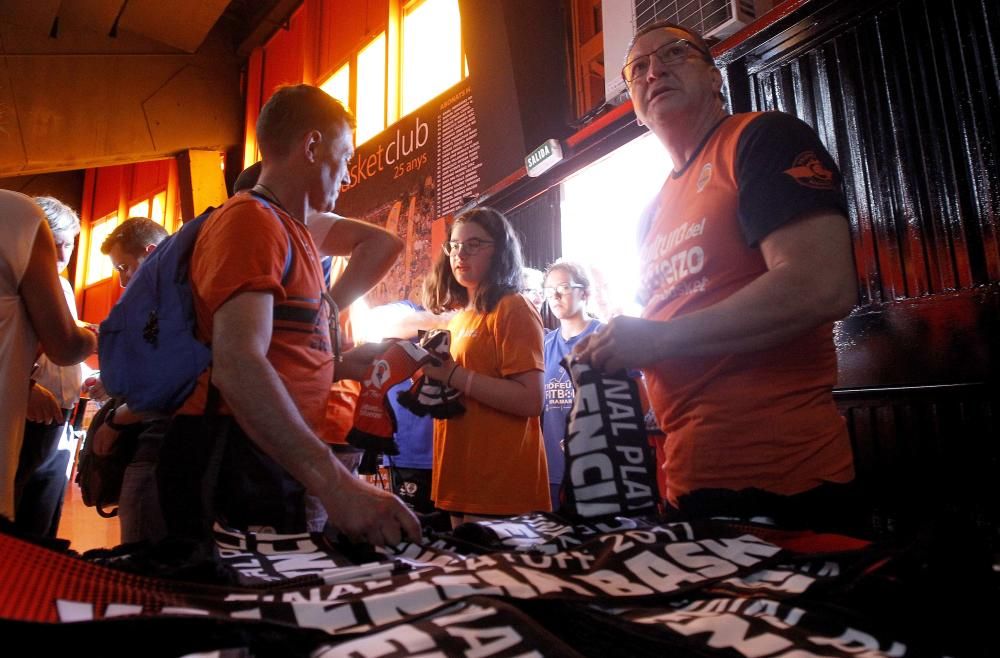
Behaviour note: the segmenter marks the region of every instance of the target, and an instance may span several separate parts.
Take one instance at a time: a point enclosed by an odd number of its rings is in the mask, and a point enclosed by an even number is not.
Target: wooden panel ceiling
[[[228,5],[230,0],[172,0],[168,3],[161,0],[128,0],[119,23],[119,29],[132,31],[188,52],[195,52]]]
[[[85,30],[102,36],[112,34],[117,19],[117,32],[124,31],[159,42],[188,53],[196,52],[229,4],[231,0],[0,0],[4,21],[25,28],[32,36],[47,37],[53,32],[54,21],[58,18],[58,31],[73,30]]]

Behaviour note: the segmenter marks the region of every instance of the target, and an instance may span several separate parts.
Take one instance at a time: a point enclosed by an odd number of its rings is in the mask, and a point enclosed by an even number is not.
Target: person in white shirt
[[[83,363],[66,366],[56,365],[43,354],[35,364],[27,409],[27,419],[15,482],[15,497],[17,501],[16,523],[19,528],[40,536],[55,537],[68,478],[68,468],[70,459],[71,415],[80,397],[81,385],[91,369]],[[67,307],[73,318],[77,320],[75,296],[68,280],[61,274],[68,266],[80,228],[79,217],[73,209],[55,198],[42,196],[32,199],[44,212],[56,246],[56,267]]]
[[[0,515],[15,518],[15,479],[23,438],[28,406],[32,366],[41,350],[56,365],[69,365],[80,362],[96,350],[96,336],[92,328],[78,326],[69,309],[53,263],[57,260],[55,241],[42,209],[28,197],[16,192],[0,190],[0,232],[5,236],[0,242],[0,399],[4,400],[0,407]]]

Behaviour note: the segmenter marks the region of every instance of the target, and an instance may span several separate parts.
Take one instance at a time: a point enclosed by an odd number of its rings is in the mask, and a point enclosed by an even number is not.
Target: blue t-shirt
[[[544,362],[544,405],[541,418],[543,436],[546,452],[550,484],[558,484],[562,481],[565,468],[564,457],[561,443],[565,436],[567,419],[574,401],[574,388],[569,374],[561,365],[563,358],[570,354],[573,348],[578,341],[604,325],[594,318],[582,333],[567,340],[562,339],[560,329],[552,330],[545,335],[543,344]]]
[[[429,415],[422,417],[415,415],[396,401],[398,394],[409,389],[412,385],[411,379],[406,379],[390,389],[387,396],[397,422],[397,430],[394,436],[400,450],[399,454],[391,458],[396,467],[407,468],[431,469],[433,460],[433,418]],[[407,300],[393,304],[407,307],[415,311],[423,311],[423,307]],[[383,460],[386,466],[390,466],[390,459],[387,455]]]
[[[389,389],[388,397],[397,421],[397,430],[394,436],[401,452],[391,458],[396,467],[409,468],[431,469],[433,460],[433,418],[429,415],[421,417],[414,414],[398,403],[397,398],[398,393],[409,389],[412,383],[409,378]],[[387,466],[390,458],[386,457]]]

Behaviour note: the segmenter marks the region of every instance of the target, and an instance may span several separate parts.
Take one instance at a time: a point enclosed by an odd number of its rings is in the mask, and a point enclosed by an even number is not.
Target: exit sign
[[[526,156],[525,161],[528,176],[533,177],[539,176],[561,161],[563,157],[561,146],[558,140],[554,139],[549,139]]]

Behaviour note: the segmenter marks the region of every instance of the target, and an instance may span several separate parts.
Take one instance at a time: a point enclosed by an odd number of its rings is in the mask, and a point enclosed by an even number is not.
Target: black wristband
[[[119,424],[114,422],[114,418],[119,406],[114,406],[104,418],[104,424],[117,432],[124,431],[128,426],[124,424]]]

